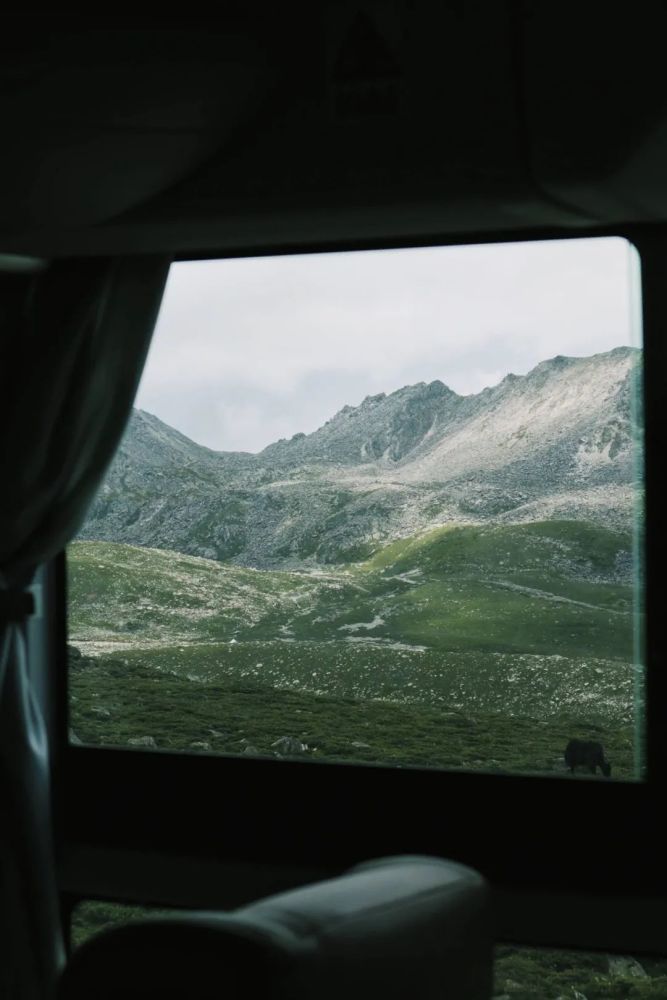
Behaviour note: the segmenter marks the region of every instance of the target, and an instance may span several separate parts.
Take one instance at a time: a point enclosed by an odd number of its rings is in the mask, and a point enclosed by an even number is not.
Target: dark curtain
[[[159,308],[169,265],[165,258],[133,258],[56,262],[33,274],[0,275],[0,952],[0,999],[40,1000],[51,995],[54,979],[64,960],[54,872],[48,745],[44,724],[31,682],[26,647],[26,617],[31,607],[25,591],[38,565],[56,555],[76,533],[122,435],[131,408]]]

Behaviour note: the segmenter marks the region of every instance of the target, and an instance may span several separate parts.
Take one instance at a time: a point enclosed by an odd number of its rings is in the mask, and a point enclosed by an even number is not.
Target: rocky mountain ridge
[[[345,406],[318,430],[273,443],[257,454],[212,451],[193,442],[152,415],[135,409],[116,457],[81,532],[81,537],[153,546],[258,567],[307,567],[365,558],[381,544],[447,523],[508,523],[550,518],[570,518],[626,528],[631,524],[638,450],[632,417],[633,382],[640,371],[638,350],[623,347],[587,358],[554,358],[541,363],[525,376],[508,375],[497,385],[470,396],[460,396],[438,380],[368,397],[357,406]]]

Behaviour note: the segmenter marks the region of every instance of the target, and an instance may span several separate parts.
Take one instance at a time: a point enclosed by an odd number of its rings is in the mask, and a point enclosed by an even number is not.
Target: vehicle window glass
[[[667,958],[661,957],[567,950],[530,948],[511,945],[500,945],[496,948],[494,968],[494,996],[506,996],[518,1000],[556,1000],[560,997],[576,1000],[583,997],[610,1000],[657,1000],[667,997]]]
[[[439,247],[186,262],[173,266],[144,376],[125,436],[82,529],[68,550],[71,740],[89,744],[310,760],[562,775],[576,779],[637,779],[642,773],[641,559],[642,485],[639,258],[627,240],[606,238],[458,247]]]

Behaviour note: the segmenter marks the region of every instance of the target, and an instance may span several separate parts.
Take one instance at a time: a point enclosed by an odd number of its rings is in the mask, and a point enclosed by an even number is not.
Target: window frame
[[[53,782],[60,884],[68,904],[83,895],[192,906],[230,906],[271,891],[332,874],[364,858],[399,853],[425,853],[454,858],[482,870],[496,891],[500,936],[535,944],[588,947],[601,946],[600,927],[617,947],[641,952],[641,940],[667,951],[667,931],[659,930],[656,914],[665,913],[662,926],[667,927],[667,866],[662,845],[667,831],[659,816],[667,769],[667,736],[660,707],[667,701],[667,675],[662,668],[661,617],[666,588],[661,567],[667,565],[667,539],[660,518],[660,456],[667,453],[667,431],[662,424],[661,377],[667,365],[667,273],[667,225],[493,233],[291,247],[183,254],[182,260],[389,248],[618,236],[632,242],[640,255],[643,328],[643,400],[645,419],[645,652],[645,780],[641,782],[570,782],[561,778],[290,761],[180,754],[158,751],[69,746],[66,653],[66,569],[64,552],[55,560],[48,594],[56,610],[50,635],[52,659],[57,665],[53,687],[57,733],[53,757]],[[568,927],[555,928],[549,914],[558,911],[570,913]]]

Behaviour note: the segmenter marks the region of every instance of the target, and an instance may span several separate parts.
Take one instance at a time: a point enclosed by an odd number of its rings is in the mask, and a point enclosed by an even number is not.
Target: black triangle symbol
[[[343,40],[333,68],[333,78],[337,83],[348,84],[394,79],[400,75],[399,65],[373,22],[365,12],[359,12],[350,26]]]

